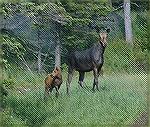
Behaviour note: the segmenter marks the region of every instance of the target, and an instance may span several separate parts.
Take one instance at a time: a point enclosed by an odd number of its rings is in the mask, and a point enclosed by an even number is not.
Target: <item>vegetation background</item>
[[[150,53],[150,23],[149,0],[101,0],[46,0],[0,0],[0,31],[1,29],[0,38],[0,55],[1,72],[0,79],[0,125],[8,127],[18,127],[39,126],[43,127],[52,126],[83,126],[112,127],[137,126],[135,125],[147,126],[148,118],[149,92],[148,92],[150,76],[149,77]],[[98,36],[94,28],[96,26],[110,28],[111,31],[108,37],[108,45],[104,54],[105,62],[103,68],[103,77],[99,78],[101,90],[94,93],[91,91],[93,79],[92,72],[86,74],[85,83],[84,81],[85,89],[80,89],[77,84],[78,78],[78,73],[75,73],[74,78],[71,84],[71,95],[69,98],[66,94],[66,90],[65,83],[67,75],[67,57],[69,53],[78,50],[83,50],[89,48],[92,44],[97,42]],[[55,65],[61,65],[62,68],[63,82],[60,92],[61,93],[59,98],[55,97],[54,90],[46,104],[43,100],[44,86],[43,81],[46,75],[52,71]],[[132,41],[127,41],[127,38],[124,15],[125,15],[124,7],[125,2],[130,3],[131,7],[131,11],[129,15],[131,18]]]

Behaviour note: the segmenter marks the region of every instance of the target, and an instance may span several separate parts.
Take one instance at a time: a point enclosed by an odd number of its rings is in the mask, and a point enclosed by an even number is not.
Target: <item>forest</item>
[[[150,77],[149,73],[150,59],[150,6],[148,0],[0,0],[0,73],[0,124],[3,127],[54,127],[78,126],[91,127],[114,127],[137,126],[148,126],[149,116],[148,112],[149,108],[149,85]],[[93,46],[99,39],[99,35],[96,30],[96,26],[102,29],[110,29],[107,39],[107,46],[104,53],[104,63],[101,70],[99,79],[99,91],[92,92],[93,76],[93,72],[87,72],[83,83],[85,88],[79,88],[78,81],[78,72],[75,72],[71,84],[71,96],[66,95],[66,84],[68,72],[68,57],[72,52],[85,50]],[[51,94],[46,102],[44,100],[44,78],[53,71],[56,66],[60,66],[62,73],[62,78],[63,82],[59,90],[60,94],[58,98],[55,95],[55,89]]]

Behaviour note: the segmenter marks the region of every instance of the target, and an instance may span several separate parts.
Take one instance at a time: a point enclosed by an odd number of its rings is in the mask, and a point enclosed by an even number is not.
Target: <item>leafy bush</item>
[[[6,106],[6,97],[8,93],[8,91],[3,87],[5,86],[0,85],[0,108],[5,108]]]
[[[133,56],[132,49],[128,46],[129,45],[121,40],[119,41],[117,40],[108,44],[108,47],[106,47],[104,59],[105,59],[104,68],[106,71],[111,72],[129,72],[131,68],[130,67],[132,66],[130,66],[133,59]]]
[[[12,88],[14,88],[14,84],[15,84],[13,79],[9,78],[11,79],[4,79],[2,83],[4,86],[11,89]]]
[[[104,66],[104,72],[110,73],[115,72],[119,72],[132,73],[143,70],[147,70],[148,64],[148,60],[149,56],[147,50],[142,51],[142,49],[140,45],[138,44],[140,43],[139,40],[137,40],[134,42],[134,46],[129,45],[125,42],[121,40],[117,40],[109,43],[107,48],[106,49],[104,56],[105,61]]]
[[[138,12],[132,12],[134,13],[133,18],[132,25],[133,23],[133,34],[136,42],[137,40],[139,44],[139,45],[142,50],[143,51],[147,49],[148,50],[150,50],[150,45],[148,41],[148,34],[147,29],[148,31],[147,27],[148,29],[147,16],[148,12],[146,11],[142,11],[144,12],[140,12],[136,13]]]
[[[148,51],[148,49],[143,49],[141,46],[142,40],[138,39],[140,40],[135,40],[134,43],[133,54],[134,52],[134,60],[136,64],[136,65],[141,66],[144,70],[148,70],[147,69],[150,64],[150,60],[149,62],[150,55]]]
[[[8,88],[13,88],[14,84],[14,81],[12,79],[8,79],[8,80],[5,79],[1,81],[0,86],[0,106],[1,108],[5,108],[6,106],[6,101],[8,93]]]

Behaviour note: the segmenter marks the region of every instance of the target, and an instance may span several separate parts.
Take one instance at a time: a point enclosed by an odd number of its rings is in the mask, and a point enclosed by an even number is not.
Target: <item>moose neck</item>
[[[94,47],[95,47],[95,50],[101,54],[104,54],[105,48],[103,45],[104,44],[100,41],[98,41]]]
[[[104,51],[106,46],[104,46],[102,41],[100,39],[99,44],[102,48]]]

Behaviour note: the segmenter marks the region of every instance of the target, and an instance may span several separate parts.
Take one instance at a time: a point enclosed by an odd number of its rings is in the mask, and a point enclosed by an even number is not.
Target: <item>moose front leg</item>
[[[94,76],[93,89],[91,90],[96,91],[94,89],[96,84],[96,88],[99,92],[98,83],[98,72],[97,68],[94,68],[93,71]]]
[[[98,78],[100,74],[100,76],[103,76],[103,72],[102,68],[103,64],[101,64],[98,69]]]

